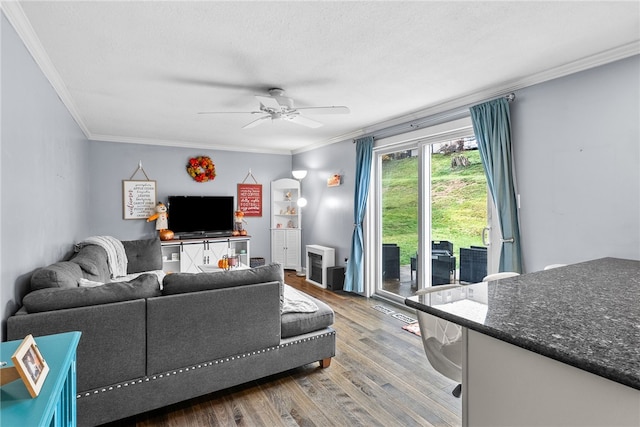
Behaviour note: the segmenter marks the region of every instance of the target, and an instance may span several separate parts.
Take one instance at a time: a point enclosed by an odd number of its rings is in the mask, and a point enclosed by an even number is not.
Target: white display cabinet
[[[299,269],[301,265],[300,243],[301,239],[301,231],[298,229],[285,229],[281,230],[272,230],[272,262],[281,263],[285,269]]]
[[[300,209],[297,203],[300,196],[300,182],[294,179],[282,179],[271,182],[271,260],[282,264],[285,269],[292,269],[299,270],[301,267],[301,236],[302,218]]]
[[[249,236],[239,236],[241,237],[200,239],[174,240],[161,242],[163,261],[163,270],[165,273],[178,272],[183,272],[196,273],[201,272],[198,266],[205,265],[217,265],[219,259],[225,256],[238,256],[240,264],[244,266],[249,266],[250,254],[250,240]]]

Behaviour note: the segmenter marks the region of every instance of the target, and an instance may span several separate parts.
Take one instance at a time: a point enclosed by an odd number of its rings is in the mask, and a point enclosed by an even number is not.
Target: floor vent
[[[385,314],[390,315],[395,318],[403,322],[408,324],[415,323],[417,320],[406,315],[401,313],[397,313],[394,311],[382,305],[374,305],[376,306],[372,306],[372,308]]]
[[[388,314],[395,313],[394,311],[388,308],[381,305],[376,305],[372,307],[372,308],[385,314]]]
[[[391,314],[393,315],[391,316],[403,322],[409,324],[414,323],[418,320],[415,319],[400,313]]]

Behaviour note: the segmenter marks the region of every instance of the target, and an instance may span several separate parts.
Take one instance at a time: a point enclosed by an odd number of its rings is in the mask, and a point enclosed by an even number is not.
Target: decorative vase
[[[159,234],[160,240],[165,241],[172,240],[174,237],[174,232],[170,230],[166,229],[161,229],[163,230],[159,230]]]

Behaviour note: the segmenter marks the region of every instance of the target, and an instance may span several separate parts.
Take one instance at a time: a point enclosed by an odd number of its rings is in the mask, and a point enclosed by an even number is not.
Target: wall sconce
[[[301,180],[305,178],[307,174],[307,170],[293,170],[292,174],[294,178],[300,181],[300,188],[301,186]],[[300,207],[303,207],[307,205],[307,201],[303,196],[302,198],[301,194],[297,201],[297,205]]]
[[[298,180],[301,180],[305,178],[307,174],[307,171],[305,170],[293,170],[292,173],[293,177]]]

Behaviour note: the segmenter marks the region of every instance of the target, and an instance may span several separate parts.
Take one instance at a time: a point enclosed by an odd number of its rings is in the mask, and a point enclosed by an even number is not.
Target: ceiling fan
[[[272,88],[268,91],[271,96],[254,95],[259,102],[259,111],[241,112],[201,112],[197,114],[259,114],[262,116],[244,125],[243,129],[252,128],[270,120],[285,120],[300,125],[306,126],[312,128],[318,128],[324,124],[311,119],[302,114],[346,114],[350,113],[349,108],[344,106],[305,107],[295,108],[293,100],[294,99],[284,96],[284,90],[279,88]]]

